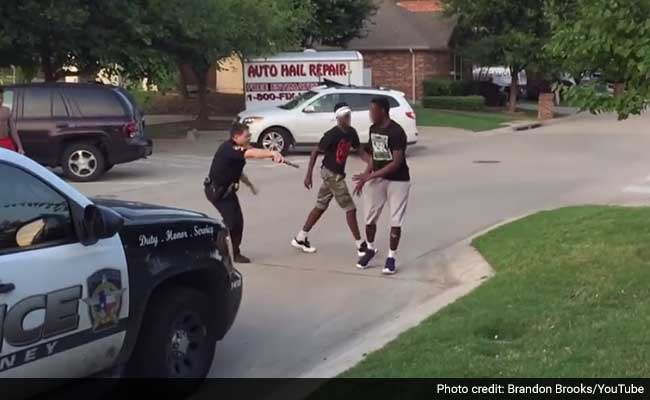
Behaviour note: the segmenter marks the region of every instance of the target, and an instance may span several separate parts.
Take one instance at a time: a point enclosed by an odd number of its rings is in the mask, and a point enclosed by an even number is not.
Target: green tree
[[[363,36],[366,24],[370,23],[370,19],[376,13],[377,7],[373,0],[309,0],[309,18],[302,31],[303,39],[302,43],[303,47],[309,48],[316,44],[320,44],[328,46],[344,46],[355,38]]]
[[[189,64],[197,78],[199,105],[199,120],[208,120],[207,97],[207,74],[212,65],[217,64],[234,54],[242,56],[256,56],[272,53],[298,44],[301,38],[301,28],[307,16],[306,2],[301,3],[294,0],[147,0],[146,5],[146,14],[141,16],[147,29],[148,40],[152,48],[162,52],[172,58],[179,64]]]
[[[518,88],[519,84],[518,77],[519,73],[532,63],[537,63],[542,55],[542,49],[549,32],[549,28],[544,11],[544,0],[442,0],[445,4],[447,13],[458,18],[459,27],[458,38],[465,49],[464,54],[467,58],[483,65],[504,65],[509,67],[512,78],[512,83],[510,89],[509,111],[516,111]]]
[[[116,0],[89,1],[85,0],[50,0],[46,2],[35,0],[3,0],[0,4],[0,18],[2,25],[0,36],[0,66],[15,65],[26,71],[40,69],[46,81],[57,81],[67,76],[95,76],[101,69],[116,72],[133,79],[148,78],[153,81],[168,73],[172,60],[164,54],[152,48],[148,40],[151,27],[145,26],[139,17],[146,14],[146,1]]]
[[[599,80],[569,88],[566,94],[569,100],[583,109],[596,113],[612,111],[618,113],[620,119],[624,119],[633,114],[638,114],[647,108],[650,101],[650,20],[648,16],[650,12],[650,2],[646,0],[609,1],[605,0],[575,0],[564,2],[557,0],[549,0],[548,8],[553,32],[552,39],[548,45],[548,50],[561,61],[564,68],[577,76],[587,73],[596,72],[600,74]],[[615,88],[613,95],[597,88],[612,82]]]
[[[3,49],[0,53],[0,63],[29,67],[39,66],[46,81],[56,81],[72,73],[65,67],[76,67],[82,70],[97,69],[97,60],[92,53],[91,38],[86,29],[89,15],[89,4],[80,0],[50,0],[46,2],[34,0],[3,0],[0,4],[0,19],[2,23]]]

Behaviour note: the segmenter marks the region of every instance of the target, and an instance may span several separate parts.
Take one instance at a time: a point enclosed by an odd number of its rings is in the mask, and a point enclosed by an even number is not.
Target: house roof
[[[438,1],[428,1],[406,0],[398,3],[394,0],[377,0],[379,8],[371,23],[367,24],[365,37],[352,40],[346,48],[356,50],[448,50],[450,41],[456,26],[456,20],[445,16],[440,12],[442,8]]]

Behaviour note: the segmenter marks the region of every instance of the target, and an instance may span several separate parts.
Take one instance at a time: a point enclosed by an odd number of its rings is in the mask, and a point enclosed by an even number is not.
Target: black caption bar
[[[39,380],[0,380],[0,392],[3,400],[10,400],[26,398],[47,399],[62,399],[78,398],[86,400],[105,399],[162,399],[223,400],[235,399],[286,400],[324,400],[369,398],[374,400],[503,399],[647,399],[650,392],[650,380],[646,379],[335,379],[331,380],[317,379],[208,379],[204,380],[94,379],[83,381]]]

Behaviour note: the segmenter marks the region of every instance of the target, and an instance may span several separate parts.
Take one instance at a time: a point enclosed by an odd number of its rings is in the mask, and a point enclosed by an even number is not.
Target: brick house
[[[462,78],[464,68],[460,59],[453,50],[452,38],[456,25],[456,20],[443,16],[440,2],[436,0],[405,0],[400,2],[393,0],[378,0],[379,7],[372,24],[368,24],[365,37],[351,41],[346,48],[359,51],[363,54],[365,67],[373,85],[387,87],[403,91],[409,99],[419,101],[423,96],[423,82],[434,77],[449,79],[458,79]]]

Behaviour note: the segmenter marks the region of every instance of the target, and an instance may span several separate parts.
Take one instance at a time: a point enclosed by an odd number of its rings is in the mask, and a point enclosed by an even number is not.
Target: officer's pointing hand
[[[277,163],[281,163],[284,162],[284,157],[278,152],[273,152],[273,157],[272,155],[273,162]]]

